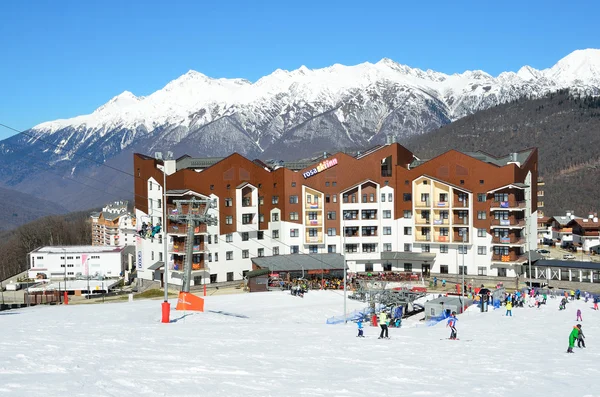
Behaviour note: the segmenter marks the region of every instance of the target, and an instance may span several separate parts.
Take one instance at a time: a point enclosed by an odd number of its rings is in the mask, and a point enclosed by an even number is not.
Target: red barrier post
[[[67,305],[69,304],[68,292],[66,291],[64,291],[64,304]]]
[[[206,295],[206,284],[204,284],[203,289],[203,293],[205,297]]]
[[[162,323],[169,323],[170,321],[170,306],[169,302],[163,302],[162,305]]]

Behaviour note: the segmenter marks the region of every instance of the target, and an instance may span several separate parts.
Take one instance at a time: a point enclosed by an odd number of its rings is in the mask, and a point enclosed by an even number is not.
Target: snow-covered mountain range
[[[285,159],[309,157],[319,152],[370,146],[383,142],[392,134],[400,143],[407,136],[426,132],[483,109],[523,97],[533,97],[562,88],[571,88],[587,94],[600,95],[600,49],[587,49],[573,52],[548,69],[538,70],[525,65],[517,72],[504,72],[495,77],[478,70],[450,75],[429,70],[425,71],[399,64],[389,59],[352,66],[336,65],[327,68],[311,70],[303,66],[293,71],[277,70],[253,83],[243,79],[213,79],[195,71],[190,71],[149,96],[139,97],[127,91],[113,98],[91,114],[39,124],[28,131],[0,142],[1,163],[9,170],[0,183],[15,186],[38,170],[6,164],[22,152],[36,153],[36,161],[74,173],[83,168],[93,166],[89,158],[103,163],[122,154],[136,151],[151,154],[156,150],[173,150],[176,155],[187,154],[194,156],[224,156],[236,151],[250,158]]]

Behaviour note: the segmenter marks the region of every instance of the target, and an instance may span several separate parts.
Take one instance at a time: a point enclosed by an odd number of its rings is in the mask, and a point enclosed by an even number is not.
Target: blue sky
[[[266,0],[244,1],[169,1],[105,0],[99,1],[3,0],[0,4],[0,122],[23,130],[41,122],[88,113],[127,89],[137,95],[148,95],[192,68],[212,77],[241,77],[254,81],[278,68],[292,70],[304,65],[310,68],[324,67],[335,63],[355,64],[367,61],[375,62],[385,57],[410,66],[450,73],[479,68],[495,75],[505,70],[517,70],[525,63],[537,68],[549,67],[575,49],[600,48],[600,35],[597,28],[600,2],[595,0],[579,1],[468,1],[378,1],[328,0],[278,1]],[[0,127],[0,140],[14,133]]]

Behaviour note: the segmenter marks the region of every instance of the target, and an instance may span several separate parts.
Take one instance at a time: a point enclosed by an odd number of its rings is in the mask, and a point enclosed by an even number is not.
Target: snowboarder
[[[379,339],[385,338],[389,339],[388,332],[388,326],[387,324],[388,320],[386,312],[382,310],[379,315],[379,324],[381,328],[381,331]]]
[[[506,306],[506,316],[512,316],[512,305],[511,301],[507,301]]]
[[[446,327],[450,327],[451,329],[451,334],[449,339],[453,340],[457,339],[457,336],[456,323],[458,319],[456,317],[456,312],[452,312],[451,316],[448,318]]]
[[[357,321],[358,333],[357,337],[364,337],[363,332],[363,326],[362,319],[360,319]]]
[[[587,347],[585,345],[584,339],[585,337],[581,329],[579,329],[578,340],[577,338],[578,348],[583,348]]]
[[[581,325],[579,324],[575,326],[574,326],[569,336],[569,346],[567,352],[568,353],[574,353],[573,349],[575,342],[578,338],[580,329],[581,329]]]
[[[582,313],[580,309],[578,309],[576,314],[577,316],[576,322],[577,321],[582,321]]]

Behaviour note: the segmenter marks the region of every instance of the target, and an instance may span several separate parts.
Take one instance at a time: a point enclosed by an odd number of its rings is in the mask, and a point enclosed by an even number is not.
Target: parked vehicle
[[[538,249],[537,251],[538,253],[546,255],[546,254],[550,254],[550,251],[546,249]]]
[[[563,260],[572,260],[576,258],[575,255],[571,254],[566,254],[564,255],[563,256]]]

